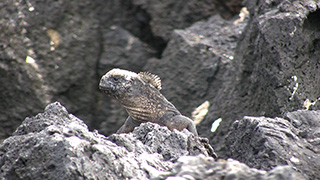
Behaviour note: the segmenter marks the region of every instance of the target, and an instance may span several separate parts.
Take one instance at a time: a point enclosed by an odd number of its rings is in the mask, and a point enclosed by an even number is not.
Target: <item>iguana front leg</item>
[[[125,123],[121,126],[121,127],[116,133],[120,134],[121,133],[128,133],[133,131],[135,127],[139,126],[139,124],[135,124],[130,116],[126,119]]]
[[[166,126],[171,130],[176,129],[180,131],[183,131],[181,130],[186,129],[197,136],[199,136],[198,135],[194,122],[189,118],[185,116],[181,115],[175,115],[177,116],[173,116],[172,118],[165,121],[164,124]]]

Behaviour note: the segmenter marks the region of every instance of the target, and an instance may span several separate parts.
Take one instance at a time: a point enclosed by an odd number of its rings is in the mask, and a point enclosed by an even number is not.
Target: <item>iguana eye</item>
[[[118,82],[120,78],[119,76],[112,76],[112,78],[114,82]]]

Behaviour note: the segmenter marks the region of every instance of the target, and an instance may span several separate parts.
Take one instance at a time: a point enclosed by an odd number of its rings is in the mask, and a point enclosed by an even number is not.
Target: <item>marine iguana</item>
[[[176,129],[180,131],[186,129],[197,136],[198,134],[195,125],[192,120],[187,117],[182,115],[175,107],[172,103],[171,103],[160,93],[161,87],[161,79],[156,75],[146,72],[135,73],[130,71],[115,68],[106,73],[101,79],[100,82],[99,87],[103,92],[117,100],[126,110],[129,115],[124,124],[116,133],[127,133],[133,131],[134,128],[145,122],[152,122],[167,127],[171,130]]]

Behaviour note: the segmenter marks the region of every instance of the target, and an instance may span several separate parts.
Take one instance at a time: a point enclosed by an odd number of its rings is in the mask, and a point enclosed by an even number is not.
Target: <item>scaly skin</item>
[[[125,123],[116,133],[127,133],[133,131],[134,128],[145,122],[152,122],[167,127],[171,130],[176,129],[180,131],[186,129],[196,135],[198,135],[193,121],[189,118],[183,115],[176,109],[174,105],[167,100],[160,92],[161,86],[160,79],[155,75],[148,73],[141,73],[137,74],[130,71],[118,69],[112,69],[101,78],[99,86],[100,90],[104,91],[108,95],[115,99],[125,108],[129,115]]]

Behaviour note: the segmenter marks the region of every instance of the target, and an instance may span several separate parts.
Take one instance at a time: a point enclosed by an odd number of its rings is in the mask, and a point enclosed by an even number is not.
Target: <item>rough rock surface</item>
[[[104,49],[101,55],[101,59],[99,61],[99,75],[100,77],[110,70],[114,67],[120,67],[125,69],[129,69],[135,72],[140,71],[146,63],[148,59],[155,56],[154,50],[145,43],[144,43],[124,29],[118,26],[112,26],[107,30],[103,34],[103,39],[105,40],[103,46]]]
[[[133,0],[133,4],[140,6],[150,15],[150,26],[153,33],[157,36],[159,36],[165,40],[170,40],[172,31],[176,29],[186,28],[195,22],[209,17],[215,14],[220,14],[226,18],[230,18],[239,12],[241,6],[241,1],[237,0],[224,1],[206,0],[189,1],[179,0],[153,1],[151,0]]]
[[[210,101],[211,105],[208,115],[198,128],[200,135],[205,136],[212,136],[211,141],[216,149],[218,155],[224,153],[224,138],[235,119],[240,119],[244,116],[253,116],[282,117],[288,112],[300,109],[319,109],[320,105],[319,101],[320,93],[319,83],[320,78],[319,73],[320,62],[319,45],[320,33],[319,29],[320,15],[320,6],[319,1],[309,1],[246,1],[245,3],[250,13],[250,17],[247,25],[238,41],[231,67],[229,81],[219,85],[224,91],[216,91],[215,98]],[[214,120],[219,118],[223,118],[219,128],[215,133],[211,133],[209,128]]]
[[[164,171],[168,171],[171,166],[173,161],[184,155],[195,155],[202,152],[206,154],[204,147],[202,147],[199,139],[190,137],[192,134],[188,132],[180,132],[176,131],[172,132],[166,128],[151,123],[145,124],[130,134],[113,135],[107,138],[95,132],[90,132],[83,121],[68,113],[66,109],[58,103],[54,103],[47,106],[44,113],[41,113],[34,117],[25,119],[12,136],[4,141],[0,148],[0,160],[1,178],[12,179],[105,179],[115,178],[113,179],[125,178],[148,179],[148,169],[158,172]]]
[[[301,176],[288,166],[278,167],[269,172],[253,169],[235,160],[221,161],[216,162],[210,157],[206,157],[206,151],[203,151],[200,141],[187,131],[182,132],[169,130],[165,127],[150,123],[146,123],[135,129],[133,133],[125,134],[115,134],[106,138],[106,137],[97,133],[98,131],[90,132],[82,120],[68,113],[66,109],[58,103],[52,103],[47,106],[44,112],[30,118],[26,118],[12,136],[3,141],[0,145],[0,179],[117,179],[170,179],[179,177],[183,179],[210,179],[226,177],[252,179],[297,179]]]
[[[89,120],[92,115],[92,109],[87,107],[93,107],[96,102],[96,96],[94,95],[97,90],[98,79],[94,70],[96,66],[96,62],[99,52],[99,46],[97,26],[98,20],[96,12],[89,9],[98,7],[97,3],[91,3],[87,1],[76,2],[66,1],[25,1],[12,0],[0,2],[0,13],[1,19],[0,25],[1,33],[0,37],[1,41],[0,55],[1,77],[1,99],[0,104],[1,114],[0,118],[1,124],[0,138],[2,139],[9,134],[3,134],[2,128],[7,127],[13,130],[20,124],[22,117],[29,115],[35,114],[41,110],[47,103],[58,100],[66,105],[70,111],[77,114],[81,118]],[[92,94],[92,96],[84,96],[84,94]]]
[[[223,156],[229,158],[233,158],[250,166],[255,168],[269,170],[278,165],[291,165],[300,172],[306,175],[310,179],[316,179],[320,178],[320,146],[319,142],[320,138],[320,111],[309,111],[302,110],[298,111],[287,113],[287,119],[277,118],[255,117],[246,117],[234,123],[226,137],[226,149],[228,149]]]
[[[270,116],[277,116],[293,110],[307,108],[305,103],[308,98],[312,102],[316,101],[320,96],[320,88],[319,90],[320,78],[316,72],[319,72],[319,62],[320,53],[316,50],[319,49],[320,30],[319,26],[320,18],[320,1],[293,1],[289,3],[288,1],[282,1],[271,3],[265,2],[261,2],[256,5],[250,4],[253,2],[249,0],[246,4],[251,15],[251,18],[243,34],[243,37],[239,43],[235,55],[237,58],[235,62],[237,70],[235,75],[239,77],[235,82],[238,87],[237,93],[242,101],[250,100],[251,106],[245,108],[246,113],[251,113]],[[308,109],[320,109],[320,104],[316,103]],[[241,44],[250,44],[250,46],[241,46]],[[259,102],[254,100],[259,98]]]
[[[181,113],[190,116],[193,109],[198,106],[206,100],[215,98],[217,91],[222,91],[221,84],[229,81],[230,73],[229,69],[233,58],[237,40],[241,34],[241,32],[247,21],[241,21],[235,24],[237,18],[229,21],[223,20],[218,14],[205,21],[198,22],[186,29],[182,30],[174,30],[172,37],[162,55],[162,59],[154,59],[150,60],[143,70],[152,72],[158,75],[162,80],[163,88],[162,92],[167,99],[174,104]]]
[[[318,153],[318,138],[315,121],[306,121],[300,126],[293,120],[306,113],[294,110],[303,109],[318,110],[320,106],[319,73],[320,6],[319,1],[307,0],[263,1],[254,0],[243,2],[249,12],[250,17],[244,20],[229,16],[239,11],[239,0],[215,1],[191,0],[187,3],[180,1],[165,1],[171,4],[153,2],[141,0],[102,0],[90,1],[81,0],[75,1],[1,0],[0,8],[0,141],[9,136],[25,117],[37,114],[50,102],[61,101],[69,111],[85,121],[91,129],[97,129],[101,132],[108,135],[117,130],[127,116],[124,110],[108,99],[98,91],[98,82],[103,69],[112,66],[111,59],[118,67],[130,65],[158,74],[163,80],[164,95],[185,115],[190,116],[193,109],[205,101],[210,102],[209,112],[203,121],[197,127],[200,136],[208,137],[218,155],[226,158],[230,156],[254,166],[263,161],[264,155],[255,152],[268,152],[270,160],[258,167],[269,169],[278,164],[289,164],[310,178],[317,178],[317,163],[314,158],[305,159],[309,154]],[[250,124],[257,121],[261,134],[274,149],[264,144],[255,149],[244,144],[255,143],[250,139],[235,139],[243,145],[231,142],[228,146],[225,140],[234,138],[233,135],[243,138],[235,127],[247,127],[241,122],[247,122],[249,132],[259,135]],[[201,8],[206,3],[214,6],[203,8],[232,19],[226,21],[217,15],[210,17],[206,11],[198,13],[197,2]],[[218,118],[222,119],[219,127],[215,133],[210,132],[211,123]],[[267,124],[275,130],[278,138],[267,135],[272,130],[267,130],[258,124]],[[283,119],[291,119],[292,125],[285,124],[287,135],[282,131]],[[245,159],[236,149],[252,150]],[[27,164],[26,157],[21,150],[22,155],[16,164]],[[298,150],[302,150],[297,154],[301,157],[283,155],[281,150],[290,154]],[[112,45],[118,51],[110,58],[111,49],[107,45]],[[282,147],[279,137],[289,143],[288,147]],[[271,118],[243,118],[243,116],[263,116]],[[131,43],[130,39],[134,39],[134,49],[126,49]],[[161,9],[173,14],[157,15]],[[161,26],[162,22],[170,22],[171,27]],[[296,117],[289,117],[290,111],[294,111]],[[166,28],[163,34],[158,32],[159,28]],[[14,162],[8,158],[0,163]],[[236,119],[243,119],[232,126]],[[178,12],[185,17],[174,16]],[[294,140],[290,139],[290,134],[298,139]],[[179,9],[181,2],[186,6]],[[138,56],[149,58],[139,60]],[[302,144],[297,149],[295,143]],[[314,122],[307,126],[305,122]],[[15,140],[18,135],[10,137]],[[60,133],[61,137],[65,138],[64,134]],[[55,166],[48,166],[47,170]]]
[[[163,1],[133,0],[134,4],[141,6],[147,11],[151,18],[150,25],[153,33],[157,36],[159,36],[166,40],[170,39],[171,32],[175,29],[178,29],[186,27],[198,20],[209,17],[212,15],[217,13],[217,9],[215,6],[215,2],[212,0],[188,1],[188,2],[181,0],[176,1],[176,0]]]
[[[279,166],[268,172],[261,170],[250,168],[244,164],[232,159],[223,160],[219,160],[216,162],[212,159],[201,156],[199,157],[181,157],[174,166],[171,175],[167,180],[173,180],[179,177],[183,180],[186,179],[199,179],[204,180],[219,179],[243,179],[250,180],[265,179],[274,180],[278,179],[287,180],[296,180],[305,179],[301,175],[295,172],[292,167],[286,166]]]
[[[188,1],[187,8],[178,9],[181,5],[185,5],[184,1],[173,1],[162,10],[174,12],[178,10],[181,15],[178,21],[173,13],[168,16],[154,16],[157,11],[151,12],[152,5],[146,6],[141,2],[130,0],[100,0],[92,1],[80,0],[76,2],[61,0],[47,2],[35,0],[22,1],[16,0],[2,0],[0,4],[0,28],[1,32],[0,39],[0,80],[1,84],[0,91],[0,139],[8,137],[20,123],[23,118],[29,115],[34,115],[42,110],[46,104],[56,101],[61,101],[73,113],[85,121],[91,129],[97,128],[107,134],[114,133],[121,123],[117,124],[125,115],[124,111],[117,107],[108,106],[110,101],[99,93],[97,86],[101,74],[116,66],[131,70],[140,71],[150,56],[159,57],[166,45],[166,40],[153,33],[153,22],[180,22],[171,24],[170,29],[186,27],[198,20],[209,17],[212,13],[216,13],[215,7],[229,14],[235,14],[238,10],[240,0],[231,0],[224,3],[212,0],[199,2],[195,0]],[[199,7],[204,7],[208,10],[204,11]],[[158,2],[152,4],[159,6]],[[171,33],[167,29],[166,33]]]

